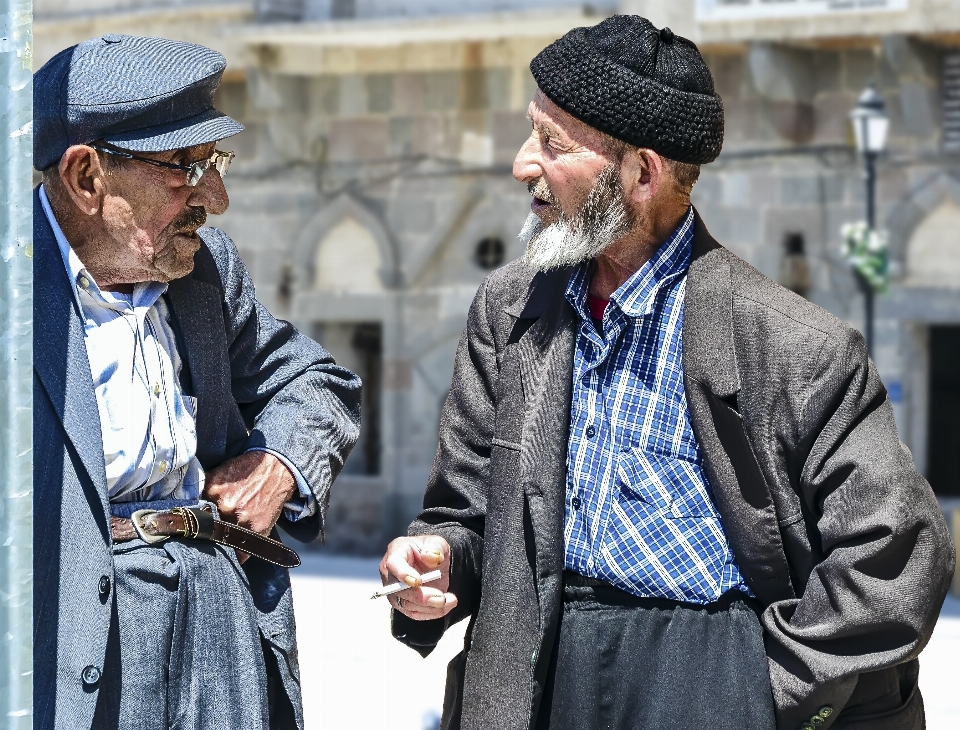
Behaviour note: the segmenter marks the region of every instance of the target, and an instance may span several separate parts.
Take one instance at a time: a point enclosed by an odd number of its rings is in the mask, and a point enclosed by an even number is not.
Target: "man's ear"
[[[95,215],[100,211],[106,188],[105,176],[106,172],[95,149],[85,145],[75,145],[68,148],[61,157],[58,170],[60,182],[67,197],[83,215]]]
[[[635,204],[641,204],[646,203],[655,198],[664,184],[668,184],[668,172],[666,168],[666,161],[658,154],[652,150],[645,148],[630,148],[625,153],[621,163],[621,182],[626,198]]]

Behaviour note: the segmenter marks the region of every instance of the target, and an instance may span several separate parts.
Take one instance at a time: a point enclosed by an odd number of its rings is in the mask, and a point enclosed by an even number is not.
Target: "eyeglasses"
[[[205,173],[213,166],[222,177],[226,175],[235,156],[232,151],[215,151],[210,158],[197,161],[189,165],[185,165],[157,160],[138,156],[124,150],[97,145],[91,145],[96,149],[105,153],[124,158],[138,161],[158,167],[180,170],[186,172],[186,185],[190,187],[196,187]]]

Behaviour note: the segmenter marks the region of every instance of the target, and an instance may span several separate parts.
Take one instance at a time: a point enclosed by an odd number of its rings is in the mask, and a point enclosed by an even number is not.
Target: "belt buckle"
[[[145,516],[159,513],[155,510],[144,509],[133,512],[130,518],[134,528],[140,538],[145,542],[149,544],[157,544],[168,540],[170,536],[160,535],[151,535],[146,532],[140,521]]]

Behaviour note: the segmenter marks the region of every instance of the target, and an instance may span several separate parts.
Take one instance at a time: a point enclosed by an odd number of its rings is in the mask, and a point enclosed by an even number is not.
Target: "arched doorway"
[[[349,310],[349,300],[354,297],[367,297],[384,294],[381,274],[383,263],[380,246],[372,232],[352,215],[346,215],[325,234],[316,246],[313,259],[313,290],[319,294],[333,296],[347,302],[346,311],[326,312],[320,309],[313,314],[312,336],[333,354],[339,364],[358,374],[363,382],[362,411],[362,425],[359,440],[344,468],[344,474],[374,476],[381,474],[382,445],[383,324],[381,320],[368,318],[361,313],[354,317]]]
[[[937,322],[930,324],[928,331],[928,366],[926,475],[939,497],[960,497],[960,323]],[[919,290],[933,291],[936,298],[955,298],[960,296],[960,205],[947,198],[917,226],[910,239],[906,253],[906,285]]]

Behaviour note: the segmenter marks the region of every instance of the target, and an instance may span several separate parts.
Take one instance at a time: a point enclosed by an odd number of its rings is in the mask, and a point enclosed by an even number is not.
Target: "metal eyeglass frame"
[[[195,187],[209,168],[214,167],[222,177],[226,176],[228,170],[235,156],[234,152],[216,150],[210,158],[200,160],[188,165],[166,162],[138,156],[124,150],[98,145],[90,145],[95,149],[116,156],[137,161],[164,168],[186,171],[186,186]]]

